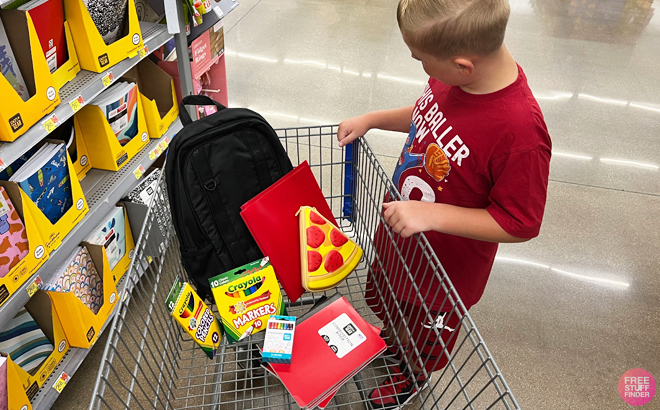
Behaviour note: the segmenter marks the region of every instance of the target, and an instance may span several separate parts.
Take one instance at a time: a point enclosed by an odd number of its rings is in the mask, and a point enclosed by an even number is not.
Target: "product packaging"
[[[173,285],[166,301],[168,311],[190,336],[201,348],[211,360],[214,358],[218,349],[222,335],[221,326],[218,322],[213,313],[195,291],[187,282],[183,282],[178,276]]]
[[[236,342],[266,328],[267,322],[271,315],[285,315],[285,309],[279,285],[273,267],[269,264],[268,257],[242,266],[209,279],[210,284],[214,298],[230,343]]]

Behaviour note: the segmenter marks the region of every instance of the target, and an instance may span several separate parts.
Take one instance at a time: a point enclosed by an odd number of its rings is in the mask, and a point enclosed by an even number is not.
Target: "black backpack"
[[[165,172],[169,200],[173,222],[179,241],[183,265],[202,298],[210,297],[211,293],[208,279],[229,270],[258,259],[263,256],[260,250],[239,214],[241,206],[283,176],[292,169],[292,165],[276,133],[264,118],[251,110],[238,108],[227,108],[207,97],[194,95],[183,98],[180,105],[180,118],[184,127],[173,139],[168,152]],[[193,122],[185,109],[185,105],[216,105],[218,112]]]

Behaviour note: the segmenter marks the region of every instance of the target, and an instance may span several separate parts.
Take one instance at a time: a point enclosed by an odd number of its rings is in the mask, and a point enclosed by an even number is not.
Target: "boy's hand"
[[[418,233],[432,230],[432,220],[430,212],[433,212],[433,206],[438,204],[418,201],[393,201],[395,202],[383,203],[383,207],[384,211],[383,215],[385,220],[393,229],[397,233],[406,238]]]
[[[340,123],[337,134],[337,138],[339,142],[339,146],[342,147],[348,144],[367,133],[372,127],[369,120],[368,114],[363,115],[347,119]]]

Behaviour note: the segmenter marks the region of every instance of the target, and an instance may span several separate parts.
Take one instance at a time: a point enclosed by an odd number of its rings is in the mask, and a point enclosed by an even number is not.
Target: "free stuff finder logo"
[[[619,393],[624,402],[633,406],[641,406],[650,402],[655,395],[656,389],[656,382],[653,376],[647,370],[636,368],[627,371],[620,378],[618,386]]]

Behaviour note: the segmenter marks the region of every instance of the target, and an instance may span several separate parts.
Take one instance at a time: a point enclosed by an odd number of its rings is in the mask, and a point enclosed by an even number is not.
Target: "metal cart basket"
[[[139,239],[128,279],[129,283],[111,325],[90,409],[270,409],[299,408],[276,377],[265,375],[258,366],[253,343],[248,339],[229,346],[223,341],[216,359],[210,360],[170,316],[164,302],[176,275],[186,275],[180,259],[178,242],[171,222],[164,181],[161,180]],[[353,273],[328,295],[338,290],[368,322],[380,327],[384,326],[377,313],[405,325],[399,332],[401,337],[414,338],[409,325],[416,320],[433,323],[430,303],[415,295],[426,317],[405,318],[399,300],[393,296],[396,289],[407,286],[419,294],[419,267],[404,266],[405,275],[395,281],[386,280],[376,293],[385,312],[375,312],[366,304],[367,276],[374,267],[384,268],[385,259],[405,261],[411,251],[420,256],[431,272],[425,279],[439,284],[448,314],[457,315],[461,325],[453,351],[442,350],[448,365],[428,375],[430,388],[424,390],[407,408],[444,409],[520,409],[516,401],[467,311],[424,236],[416,235],[404,247],[385,257],[377,251],[376,237],[396,245],[398,235],[390,231],[382,219],[382,203],[385,197],[400,199],[390,179],[363,137],[343,149],[336,144],[336,125],[276,130],[294,165],[308,161],[342,230],[364,249],[363,259]],[[327,408],[369,409],[368,393],[386,378],[391,370],[382,358],[378,358],[340,389]],[[322,293],[306,294],[294,303],[286,302],[288,313],[298,316],[306,312]]]

